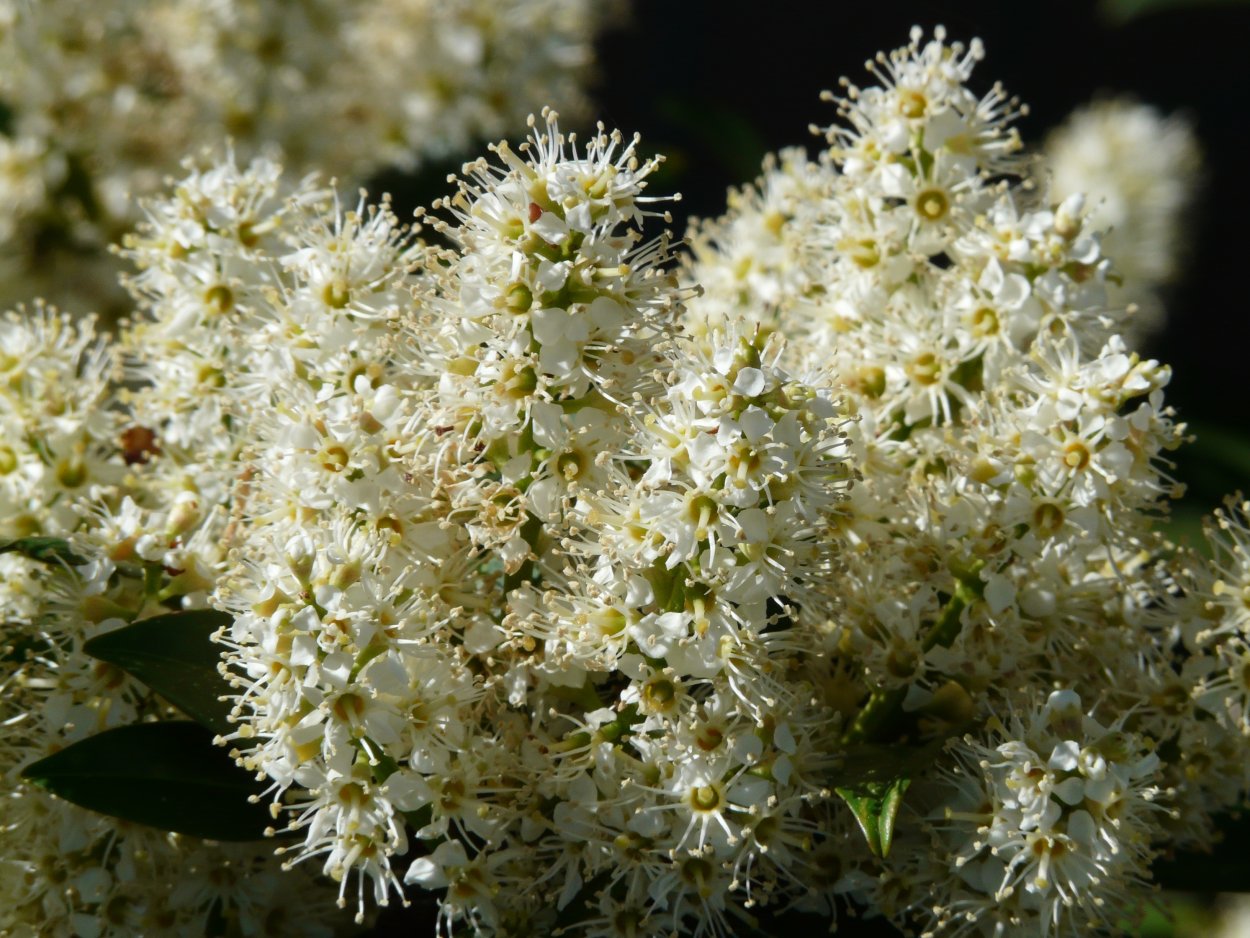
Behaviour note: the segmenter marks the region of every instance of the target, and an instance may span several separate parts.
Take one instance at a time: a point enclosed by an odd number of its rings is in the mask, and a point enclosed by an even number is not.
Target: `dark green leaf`
[[[58,796],[93,811],[169,831],[224,841],[258,840],[273,821],[266,804],[248,802],[249,796],[262,796],[263,787],[249,773],[236,766],[225,750],[213,745],[213,734],[196,723],[177,721],[123,726],[89,737],[23,769],[22,778]]]
[[[0,546],[0,554],[12,552],[16,552],[34,560],[51,564],[77,565],[86,563],[85,559],[73,553],[65,539],[40,536],[32,536],[11,541]]]
[[[229,733],[233,726],[226,719],[232,705],[218,698],[233,692],[218,668],[222,647],[209,639],[213,633],[232,621],[228,614],[212,610],[195,610],[152,617],[94,638],[85,644],[84,649],[91,656],[119,667],[147,685],[193,719],[217,733]]]
[[[840,787],[835,790],[852,810],[865,836],[870,849],[874,855],[884,858],[888,855],[892,841],[896,817],[902,803],[902,797],[910,783],[909,778],[897,778],[887,783],[869,783],[852,788]]]

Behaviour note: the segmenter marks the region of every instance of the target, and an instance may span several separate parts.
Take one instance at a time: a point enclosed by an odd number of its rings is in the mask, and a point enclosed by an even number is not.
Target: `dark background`
[[[1128,16],[1124,0],[1103,4],[1070,0],[812,1],[795,0],[633,0],[626,21],[599,42],[598,117],[610,127],[643,134],[643,151],[666,153],[668,160],[651,191],[681,191],[684,201],[671,206],[675,232],[683,232],[689,215],[712,216],[724,211],[726,187],[754,179],[765,152],[793,145],[819,146],[807,127],[832,123],[835,109],[818,98],[843,75],[862,85],[871,83],[862,63],[877,52],[907,44],[909,27],[945,24],[951,40],[981,37],[988,53],[973,77],[973,89],[982,93],[998,80],[1031,108],[1019,125],[1026,142],[1037,143],[1075,108],[1102,94],[1127,94],[1169,113],[1183,111],[1195,124],[1205,158],[1204,184],[1190,219],[1186,273],[1168,297],[1168,326],[1143,351],[1174,366],[1168,397],[1199,439],[1177,455],[1177,475],[1191,490],[1178,510],[1178,535],[1195,537],[1196,521],[1236,488],[1250,489],[1250,354],[1250,249],[1250,2],[1135,2],[1140,13]],[[399,211],[444,193],[447,166],[438,166],[413,179],[384,176],[375,187],[394,191]],[[384,914],[377,935],[431,935],[429,910]],[[1243,863],[1240,883],[1190,878],[1180,888],[1207,890],[1245,884]],[[857,936],[880,931],[845,921],[840,931]],[[1238,834],[1225,846],[1240,856]],[[1227,865],[1202,863],[1200,868],[1230,871]]]
[[[807,126],[832,123],[834,107],[817,99],[843,75],[860,84],[872,83],[861,66],[873,53],[906,44],[910,25],[945,25],[951,39],[982,38],[988,54],[973,76],[973,90],[984,92],[997,80],[1028,105],[1031,113],[1018,124],[1027,142],[1037,142],[1073,110],[1100,93],[1129,94],[1166,112],[1183,111],[1195,122],[1206,160],[1206,183],[1193,217],[1191,250],[1186,277],[1171,296],[1169,328],[1150,351],[1176,365],[1170,396],[1175,404],[1239,426],[1244,420],[1245,366],[1237,354],[1250,340],[1248,227],[1250,215],[1250,5],[1187,3],[1144,13],[1123,23],[1098,4],[1068,0],[923,2],[894,0],[860,3],[787,0],[708,2],[637,0],[630,25],[609,35],[600,47],[600,118],[610,126],[643,133],[644,143],[670,156],[668,178],[684,195],[673,214],[715,215],[723,211],[725,188],[755,176],[764,152],[791,145],[819,146]]]

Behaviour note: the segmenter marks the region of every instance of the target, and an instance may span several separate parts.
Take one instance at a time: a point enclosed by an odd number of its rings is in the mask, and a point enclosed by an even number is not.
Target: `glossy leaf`
[[[892,841],[897,814],[901,807],[903,795],[910,784],[910,778],[897,778],[887,783],[868,783],[854,788],[842,787],[835,789],[852,810],[874,855],[884,858],[888,855]]]
[[[72,552],[66,539],[40,536],[32,536],[11,541],[0,546],[0,554],[15,552],[34,560],[51,564],[79,565],[87,562],[84,558]]]
[[[174,721],[123,726],[89,737],[23,769],[22,778],[66,800],[93,811],[169,831],[223,841],[258,840],[273,821],[266,804],[248,802],[249,796],[261,796],[264,785],[236,765],[224,749],[213,745],[213,734],[194,722]]]
[[[212,610],[195,610],[152,617],[94,638],[83,646],[87,654],[123,669],[165,698],[185,714],[216,733],[229,733],[233,726],[226,719],[232,705],[219,698],[234,692],[218,670],[221,646],[211,641],[210,635],[232,621],[228,614]]]

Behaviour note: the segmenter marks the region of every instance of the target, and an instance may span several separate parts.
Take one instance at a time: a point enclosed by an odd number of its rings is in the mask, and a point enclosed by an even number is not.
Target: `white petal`
[[[987,578],[984,593],[985,598],[992,614],[996,615],[1004,610],[1014,602],[1016,590],[1014,584],[1001,574],[993,574]]]
[[[539,218],[531,224],[531,229],[550,244],[558,245],[568,238],[568,227],[563,219],[551,212],[543,212]]]
[[[735,393],[748,397],[754,397],[763,392],[766,386],[766,377],[761,369],[750,367],[745,367],[739,370],[734,382],[733,389]]]

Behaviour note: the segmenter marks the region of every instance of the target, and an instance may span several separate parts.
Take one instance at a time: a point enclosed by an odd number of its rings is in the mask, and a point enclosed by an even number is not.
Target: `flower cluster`
[[[925,910],[943,931],[958,932],[961,923],[992,923],[994,927],[1062,934],[1072,931],[1076,923],[1094,922],[1110,929],[1117,924],[1114,917],[1132,902],[1132,888],[1145,886],[1140,871],[1160,808],[1152,802],[1161,793],[1151,782],[1161,761],[1144,739],[1117,726],[1105,727],[1084,712],[1080,697],[1071,690],[1051,692],[1045,704],[1029,713],[1027,725],[1017,716],[1010,727],[990,725],[993,745],[967,739],[953,753],[959,761],[949,781],[956,794],[945,806],[938,827],[941,848],[916,858],[925,877],[953,880],[943,892],[950,898]]]
[[[23,766],[109,728],[174,716],[167,704],[123,670],[83,654],[84,642],[164,609],[166,601],[201,598],[217,553],[210,529],[199,524],[205,500],[175,459],[154,459],[157,449],[149,432],[126,423],[109,384],[116,366],[114,350],[95,338],[93,323],[41,307],[0,321],[0,539],[73,537],[76,549],[68,555],[33,559],[14,553],[0,554],[0,716],[4,772],[0,782],[0,930],[8,936],[127,936],[137,934],[206,934],[209,922],[242,934],[330,936],[345,931],[313,874],[284,875],[268,844],[218,844],[121,823],[29,787],[18,778]]]
[[[967,85],[982,48],[947,43],[941,31],[869,64],[879,85],[862,89],[844,82],[827,148],[815,161],[794,150],[770,160],[759,183],[732,196],[727,216],[695,227],[686,276],[706,289],[690,306],[690,328],[701,333],[738,317],[792,338],[790,365],[816,360],[829,367],[852,414],[850,460],[860,477],[839,519],[839,562],[820,588],[830,602],[826,690],[851,727],[842,742],[922,740],[975,730],[938,761],[952,774],[913,781],[914,823],[898,826],[890,864],[864,863],[862,878],[844,880],[845,893],[899,922],[925,922],[934,933],[1066,933],[1092,925],[1112,927],[1159,846],[1209,841],[1212,811],[1238,803],[1244,792],[1244,748],[1237,667],[1240,629],[1228,598],[1245,563],[1241,514],[1221,519],[1233,539],[1219,572],[1165,541],[1155,526],[1178,489],[1165,457],[1184,437],[1162,397],[1169,370],[1136,354],[1121,337],[1127,314],[1109,287],[1116,275],[1095,219],[1079,193],[1059,197],[1023,152],[1011,120],[1023,109],[996,87],[979,97]],[[1087,751],[1107,764],[1086,770]]]
[[[454,248],[442,252],[417,246],[386,210],[347,212],[308,189],[277,200],[265,164],[218,167],[185,180],[174,199],[152,205],[149,224],[129,250],[143,271],[132,283],[150,312],[127,346],[139,384],[129,407],[173,452],[194,451],[229,520],[220,535],[228,554],[212,600],[235,615],[224,636],[240,730],[228,737],[241,763],[273,780],[278,815],[304,838],[288,861],[316,863],[363,907],[404,888],[393,865],[416,838],[439,847],[407,869],[406,881],[446,889],[444,916],[479,928],[547,928],[586,884],[602,885],[596,916],[726,930],[729,879],[767,893],[800,880],[804,857],[770,845],[828,836],[806,816],[824,799],[817,767],[803,767],[822,717],[780,678],[797,658],[797,624],[821,622],[822,604],[794,607],[789,600],[831,570],[829,531],[847,485],[841,415],[825,371],[789,372],[778,336],[734,328],[692,343],[675,326],[686,291],[667,269],[669,243],[640,233],[654,200],[642,193],[657,161],[639,159],[635,142],[602,131],[584,143],[562,135],[551,113],[519,152],[500,144],[497,163],[475,162],[437,224]],[[209,227],[191,220],[208,199],[224,207]],[[527,884],[536,855],[553,865],[538,885]]]
[[[0,263],[8,283],[5,304],[37,292],[58,302],[93,308],[122,306],[125,296],[116,291],[116,269],[102,250],[134,221],[135,196],[154,193],[185,156],[230,140],[241,155],[278,154],[295,173],[314,169],[358,181],[393,164],[409,169],[428,159],[445,157],[520,125],[535,100],[557,101],[570,113],[586,109],[584,89],[593,37],[612,17],[617,4],[567,0],[337,2],[306,0],[293,4],[248,0],[154,0],[111,2],[5,0],[0,9],[0,96],[7,117],[0,138]]]
[[[1043,153],[1056,201],[1082,192],[1089,206],[1089,223],[1103,232],[1103,249],[1114,261],[1115,276],[1107,285],[1114,305],[1137,307],[1126,326],[1131,337],[1142,338],[1162,327],[1166,309],[1164,290],[1179,278],[1185,258],[1186,217],[1200,179],[1201,156],[1191,123],[1180,114],[1165,117],[1149,105],[1114,98],[1079,109],[1047,137]]]
[[[269,158],[194,165],[125,244],[138,312],[115,348],[48,311],[4,320],[3,536],[63,536],[71,553],[52,563],[0,553],[6,572],[5,722],[21,730],[7,746],[18,765],[92,729],[170,716],[170,707],[131,676],[84,659],[84,639],[178,606],[229,613],[217,640],[231,729],[216,740],[265,784],[283,866],[299,870],[281,886],[244,847],[224,862],[246,885],[162,887],[163,850],[192,851],[183,838],[118,832],[109,821],[60,843],[78,859],[67,890],[46,857],[0,844],[62,933],[109,934],[169,916],[196,931],[208,906],[250,928],[281,901],[301,919],[272,926],[285,933],[344,927],[286,893],[325,878],[356,918],[422,888],[438,892],[441,935],[725,936],[753,929],[774,912],[875,914],[930,935],[1072,934],[1117,927],[1162,849],[1210,842],[1216,813],[1244,798],[1250,722],[1250,511],[1234,504],[1215,520],[1213,561],[1167,542],[1158,525],[1177,490],[1166,456],[1185,436],[1162,397],[1170,373],[1126,344],[1101,235],[1079,194],[1057,198],[1026,157],[1012,122],[1023,109],[1001,89],[969,90],[982,49],[915,33],[910,44],[871,63],[875,86],[844,85],[820,155],[790,149],[767,161],[761,182],[731,195],[729,214],[691,232],[692,255],[679,265],[651,186],[658,163],[622,133],[565,134],[547,110],[523,143],[466,165],[454,192],[417,218],[441,235],[436,246],[382,204],[349,204],[311,179],[292,183]],[[14,782],[9,835],[27,837],[32,813],[64,809]]]

